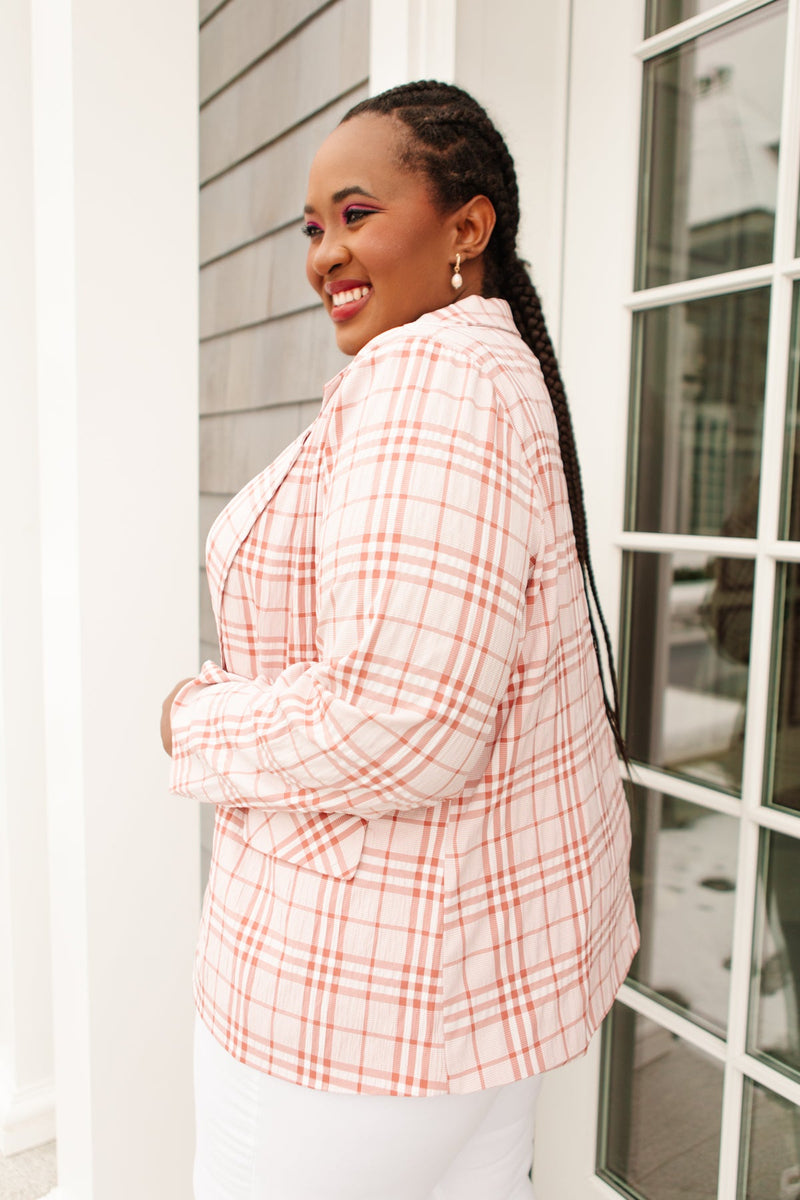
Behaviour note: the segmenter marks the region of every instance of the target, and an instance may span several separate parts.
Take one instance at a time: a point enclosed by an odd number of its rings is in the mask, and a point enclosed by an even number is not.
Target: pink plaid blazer
[[[603,706],[551,407],[538,364],[518,335],[505,301],[470,298],[377,337],[326,387],[321,412],[310,428],[228,505],[208,536],[208,575],[219,630],[221,665],[208,662],[173,704],[173,791],[216,805],[214,850],[198,946],[195,993],[201,1019],[233,1057],[271,1074],[312,1088],[406,1095],[469,1092],[547,1070],[583,1052],[624,977],[638,943],[628,878],[629,820]]]

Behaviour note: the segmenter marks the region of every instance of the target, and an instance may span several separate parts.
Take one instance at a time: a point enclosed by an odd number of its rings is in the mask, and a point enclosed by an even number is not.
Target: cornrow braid
[[[398,121],[402,127],[401,160],[406,167],[424,174],[432,188],[434,199],[444,212],[451,212],[476,195],[487,195],[496,210],[496,224],[484,255],[484,297],[501,297],[508,302],[519,334],[539,360],[555,416],[577,551],[586,596],[591,634],[600,674],[605,709],[618,751],[627,765],[628,757],[621,731],[619,693],[610,635],[602,610],[590,556],[582,482],[573,429],[565,390],[538,296],[526,266],[516,251],[520,215],[518,187],[513,160],[504,140],[484,109],[464,89],[434,81],[419,81],[399,86],[360,102],[344,115],[343,122],[363,114],[382,115]],[[597,631],[599,622],[606,654],[604,662]]]

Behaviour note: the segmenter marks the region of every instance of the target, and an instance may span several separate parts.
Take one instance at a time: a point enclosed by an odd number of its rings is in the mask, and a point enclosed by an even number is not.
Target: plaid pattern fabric
[[[377,337],[327,386],[320,415],[307,431],[229,504],[208,536],[208,573],[220,638],[221,666],[208,662],[173,706],[173,791],[216,804],[215,842],[197,957],[196,1001],[204,1023],[235,1058],[282,1078],[313,1088],[411,1095],[468,1092],[547,1070],[582,1052],[626,974],[637,940],[628,876],[629,826],[590,637],[553,414],[538,364],[517,334],[506,302],[473,297]]]

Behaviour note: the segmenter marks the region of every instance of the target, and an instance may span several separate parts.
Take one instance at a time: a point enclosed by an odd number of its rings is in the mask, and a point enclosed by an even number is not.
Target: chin
[[[353,356],[359,352],[376,333],[359,334],[354,330],[349,330],[345,328],[337,327],[335,332],[337,345],[340,351],[346,355]]]

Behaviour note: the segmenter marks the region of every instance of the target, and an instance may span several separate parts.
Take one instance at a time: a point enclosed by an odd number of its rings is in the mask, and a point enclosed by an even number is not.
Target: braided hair
[[[484,297],[501,297],[508,302],[518,331],[540,363],[556,419],[578,559],[581,568],[593,644],[598,663],[606,713],[619,753],[627,764],[628,758],[620,727],[618,687],[609,630],[602,611],[590,556],[582,484],[573,430],[563,382],[537,294],[525,264],[518,255],[516,245],[519,222],[519,195],[514,163],[503,138],[483,108],[467,92],[455,86],[434,81],[421,81],[401,85],[358,103],[345,114],[342,123],[362,114],[393,117],[404,126],[401,153],[402,164],[426,177],[433,191],[433,198],[443,212],[453,211],[476,195],[486,195],[494,205],[497,221],[484,254]],[[607,663],[605,668],[597,632],[598,621],[602,631]]]

